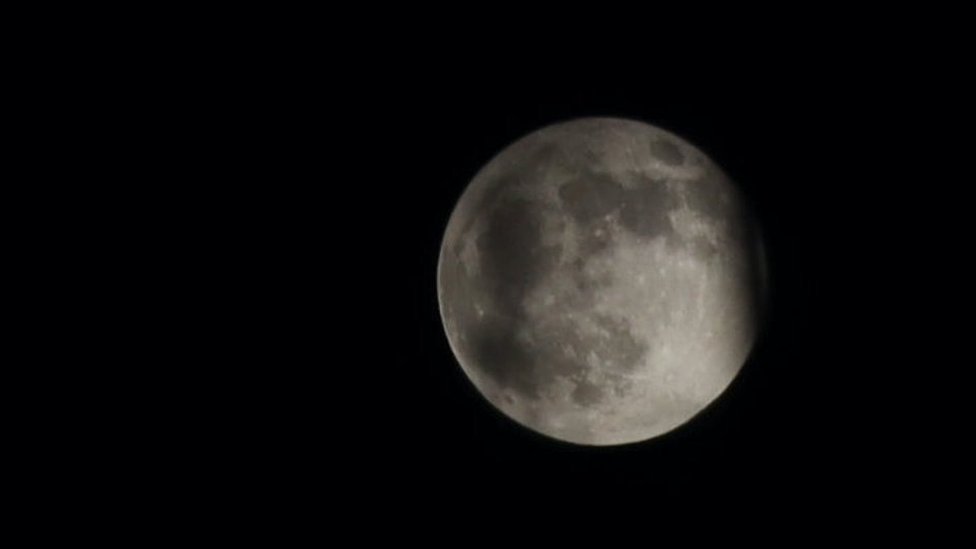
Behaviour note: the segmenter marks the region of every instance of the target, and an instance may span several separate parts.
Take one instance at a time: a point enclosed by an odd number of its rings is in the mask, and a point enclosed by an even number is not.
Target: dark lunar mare
[[[537,351],[529,351],[516,335],[525,320],[522,304],[526,296],[556,264],[561,250],[559,246],[545,246],[542,241],[541,205],[527,199],[500,196],[487,216],[485,230],[475,238],[480,259],[478,281],[467,281],[467,287],[486,287],[490,291],[486,301],[493,304],[491,313],[479,320],[479,330],[471,330],[469,349],[473,364],[501,386],[512,389],[523,397],[537,398],[540,388],[552,381],[553,369],[544,367],[547,357],[539,357]]]
[[[584,340],[573,325],[567,322],[543,326],[529,325],[523,311],[524,298],[557,266],[561,246],[544,246],[541,234],[544,205],[536,201],[496,193],[489,198],[495,202],[488,209],[484,231],[475,237],[480,259],[478,280],[466,280],[465,288],[489,288],[484,301],[494,304],[493,311],[478,321],[479,330],[470,330],[468,348],[473,364],[501,386],[513,390],[523,397],[537,398],[541,387],[547,386],[558,377],[566,377],[577,383],[572,398],[585,406],[603,400],[605,390],[623,391],[623,381],[603,388],[584,379],[589,367],[581,358],[591,351],[601,359],[609,360],[622,374],[633,370],[648,349],[631,334],[629,322],[624,318],[598,317],[597,321],[606,332],[606,340],[591,338]],[[620,216],[625,227],[641,237],[648,238],[672,232],[666,213],[674,202],[663,182],[646,178],[634,189],[625,189],[608,174],[590,172],[559,185],[559,196],[564,209],[582,227],[581,258],[574,264],[575,270],[571,275],[581,296],[591,296],[609,281],[595,280],[585,275],[582,260],[607,248],[611,238],[606,215]],[[533,334],[536,345],[531,350],[515,336],[520,328]],[[561,342],[569,345],[575,353],[568,357],[562,347],[548,342]],[[505,179],[494,188],[512,185],[511,179]],[[592,229],[604,227],[599,235]],[[460,262],[455,252],[454,263]],[[454,272],[466,278],[466,273]]]

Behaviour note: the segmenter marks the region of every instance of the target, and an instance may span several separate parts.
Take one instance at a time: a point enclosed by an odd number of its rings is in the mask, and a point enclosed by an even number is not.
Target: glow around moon
[[[644,123],[610,118],[587,118],[549,126],[520,139],[497,155],[475,176],[456,205],[443,238],[438,267],[438,296],[445,333],[462,369],[485,398],[511,419],[543,435],[579,444],[608,445],[635,442],[659,436],[688,421],[722,393],[741,369],[756,337],[764,270],[760,238],[741,196],[726,175],[703,153],[677,136]]]

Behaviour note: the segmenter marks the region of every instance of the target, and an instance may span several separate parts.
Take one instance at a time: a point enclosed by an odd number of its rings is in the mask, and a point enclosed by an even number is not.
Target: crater
[[[719,250],[717,246],[704,237],[692,237],[683,242],[684,246],[703,259],[708,260],[718,254]]]
[[[734,210],[727,180],[725,180],[721,173],[709,168],[704,175],[698,179],[685,185],[683,189],[685,198],[690,208],[699,212],[708,217],[719,219],[727,218]]]
[[[551,144],[544,144],[528,156],[524,162],[524,166],[531,169],[525,171],[531,172],[532,170],[544,174],[550,167],[566,162],[559,148]]]
[[[599,386],[584,379],[578,382],[571,395],[572,400],[576,403],[582,406],[587,407],[597,404],[605,398],[604,390]]]
[[[668,165],[672,166],[681,165],[684,161],[684,156],[681,152],[678,146],[668,139],[658,138],[652,140],[650,144],[650,152],[652,156]]]
[[[586,223],[617,210],[623,202],[624,196],[624,189],[607,174],[590,173],[584,176],[572,180],[562,185],[558,192],[560,200],[571,216],[579,223]]]
[[[630,324],[625,318],[616,318],[606,315],[597,315],[594,320],[602,332],[603,337],[595,340],[594,353],[612,369],[623,372],[629,372],[634,370],[648,350],[647,344],[638,340],[632,335]]]
[[[673,232],[668,214],[669,210],[674,206],[675,202],[665,183],[657,180],[648,180],[648,182],[628,191],[626,195],[620,218],[621,224],[630,231],[642,237],[653,237]]]
[[[614,218],[608,218],[604,216],[595,219],[588,224],[584,226],[579,236],[579,253],[581,257],[585,258],[604,251],[608,249],[613,239],[613,232]],[[577,267],[582,271],[582,263]]]

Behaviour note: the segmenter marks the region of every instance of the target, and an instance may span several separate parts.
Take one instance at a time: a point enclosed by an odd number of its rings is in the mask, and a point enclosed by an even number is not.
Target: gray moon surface
[[[514,142],[487,163],[467,186],[449,219],[440,250],[437,279],[439,306],[445,334],[462,369],[481,394],[503,414],[533,431],[564,441],[586,445],[614,445],[642,441],[667,433],[693,418],[726,390],[746,361],[757,336],[766,281],[762,242],[757,225],[741,194],[724,172],[699,149],[672,133],[641,122],[612,118],[583,118],[545,127]]]

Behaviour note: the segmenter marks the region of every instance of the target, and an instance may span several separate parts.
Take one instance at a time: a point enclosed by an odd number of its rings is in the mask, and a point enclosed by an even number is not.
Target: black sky
[[[936,471],[917,464],[948,452],[953,440],[936,416],[947,415],[931,384],[945,369],[924,288],[938,287],[946,243],[931,235],[943,218],[933,212],[932,187],[951,194],[951,183],[935,176],[933,156],[946,151],[925,136],[946,119],[936,100],[943,92],[942,68],[877,51],[805,48],[694,56],[672,66],[634,64],[634,58],[537,56],[452,54],[443,43],[429,48],[390,47],[357,56],[334,51],[310,70],[305,59],[269,63],[254,90],[267,90],[266,106],[232,125],[253,142],[232,158],[246,175],[227,186],[238,228],[232,231],[250,262],[254,300],[238,306],[257,336],[238,341],[247,358],[241,368],[228,367],[238,411],[226,423],[228,448],[242,444],[260,467],[250,486],[258,493],[336,492],[343,502],[392,500],[407,506],[418,497],[457,503],[512,498],[628,498],[636,494],[669,494],[732,503],[745,496],[795,504],[821,498],[849,507],[854,500],[891,501],[943,484]],[[617,116],[641,120],[672,131],[701,148],[730,175],[753,204],[764,232],[771,277],[771,305],[763,334],[743,372],[721,399],[684,428],[649,443],[613,448],[582,448],[546,439],[513,424],[484,401],[458,368],[441,328],[435,292],[435,271],[441,235],[457,198],[478,169],[511,141],[546,124],[583,116]]]

